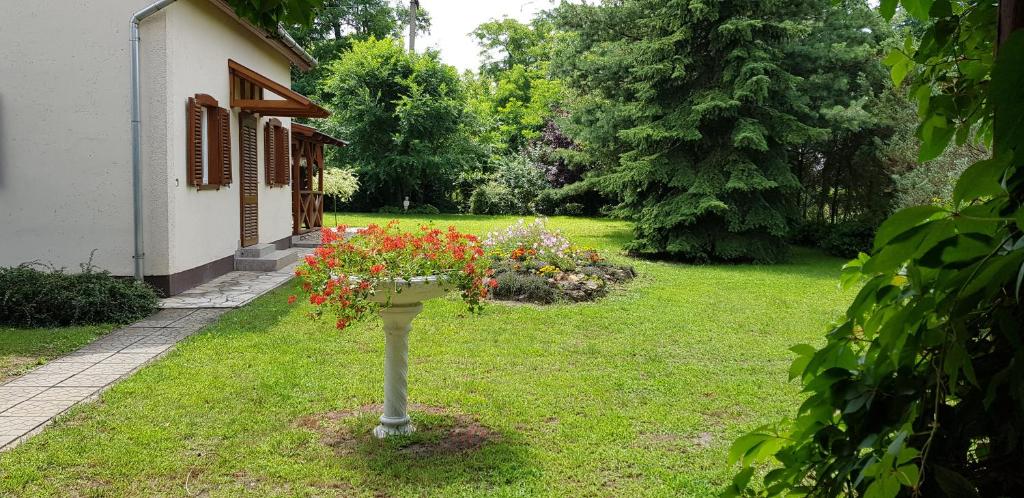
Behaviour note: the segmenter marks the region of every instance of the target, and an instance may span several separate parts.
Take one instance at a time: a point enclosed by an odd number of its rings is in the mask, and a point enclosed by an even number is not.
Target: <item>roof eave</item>
[[[272,34],[238,15],[231,6],[223,0],[210,0],[210,2],[251,32],[265,41],[273,48],[287,58],[290,62],[303,71],[307,71],[318,66],[318,61],[299,46],[280,24],[276,33]]]

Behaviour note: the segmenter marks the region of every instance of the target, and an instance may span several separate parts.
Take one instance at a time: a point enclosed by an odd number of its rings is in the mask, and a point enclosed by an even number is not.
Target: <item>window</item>
[[[198,94],[188,99],[187,108],[187,118],[188,130],[186,139],[187,145],[188,184],[201,190],[218,189],[222,186],[230,185],[232,179],[230,125],[230,112],[226,109],[218,107],[218,102],[207,94]]]
[[[271,118],[266,124],[264,131],[264,153],[266,183],[270,186],[287,186],[290,182],[290,157],[289,153],[290,147],[289,131],[283,126],[279,120]]]

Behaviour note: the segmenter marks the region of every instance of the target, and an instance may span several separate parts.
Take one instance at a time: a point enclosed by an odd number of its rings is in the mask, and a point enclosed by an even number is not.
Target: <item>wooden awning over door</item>
[[[326,118],[330,113],[304,96],[234,61],[229,59],[228,63],[231,85],[231,93],[230,106],[241,110],[259,114],[263,116]],[[282,99],[264,99],[265,92],[271,92]]]

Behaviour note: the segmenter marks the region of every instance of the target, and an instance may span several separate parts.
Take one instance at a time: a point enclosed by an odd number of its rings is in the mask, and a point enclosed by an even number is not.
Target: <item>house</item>
[[[271,34],[238,17],[223,0],[91,0],[87,2],[37,0],[7,4],[0,18],[0,267],[35,261],[75,269],[87,261],[114,274],[144,278],[171,296],[234,269],[277,269],[293,261],[292,236],[320,227],[323,205],[321,169],[324,145],[343,146],[343,142],[291,121],[298,117],[326,117],[328,112],[289,88],[292,66],[306,71],[317,63],[283,32]]]

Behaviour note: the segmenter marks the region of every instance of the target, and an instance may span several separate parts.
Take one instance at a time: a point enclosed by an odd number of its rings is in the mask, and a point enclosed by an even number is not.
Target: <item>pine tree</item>
[[[805,4],[772,0],[625,0],[598,5],[563,5],[556,14],[560,27],[571,34],[556,55],[559,70],[579,96],[571,108],[574,138],[594,153],[611,158],[600,182],[622,198],[616,212],[635,221],[635,240],[628,246],[636,254],[699,261],[714,260],[772,262],[785,257],[785,237],[798,216],[795,199],[800,186],[787,161],[787,148],[822,136],[823,131],[799,122],[801,100],[796,91],[798,79],[781,67],[785,43],[806,28],[796,20]]]

